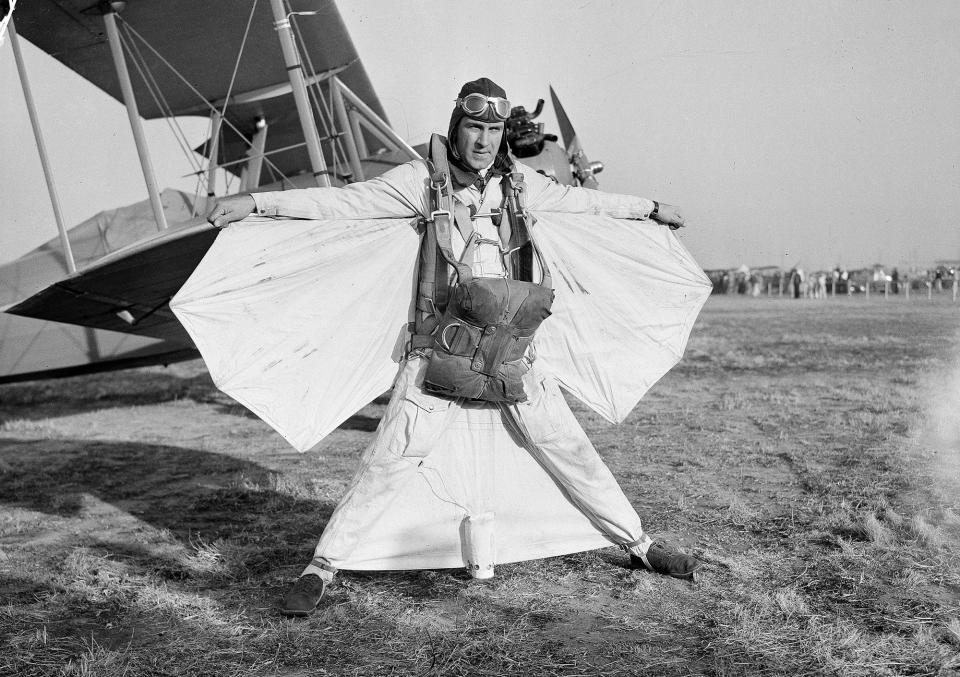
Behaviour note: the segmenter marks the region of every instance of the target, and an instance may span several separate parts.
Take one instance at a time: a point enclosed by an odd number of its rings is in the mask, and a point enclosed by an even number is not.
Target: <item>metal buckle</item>
[[[476,220],[480,218],[491,218],[498,217],[502,215],[501,209],[493,209],[486,213],[478,213],[470,215],[471,220]]]
[[[438,343],[449,353],[453,353],[452,347],[449,344],[446,334],[447,330],[453,328],[456,330],[460,328],[461,324],[457,322],[452,322],[442,329],[437,339]]]
[[[435,210],[431,212],[430,217],[426,220],[429,222],[435,222],[436,216],[441,215],[445,215],[449,220],[451,217],[451,212],[448,210]]]

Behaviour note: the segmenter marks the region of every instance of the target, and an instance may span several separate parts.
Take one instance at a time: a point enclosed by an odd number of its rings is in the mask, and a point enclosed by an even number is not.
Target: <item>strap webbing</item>
[[[459,283],[466,283],[472,279],[472,273],[469,266],[457,260],[452,251],[451,229],[456,207],[453,197],[449,166],[447,159],[447,149],[442,136],[435,134],[431,137],[430,157],[437,170],[431,180],[434,193],[433,210],[426,228],[435,228],[438,249],[448,264],[454,267]]]
[[[514,279],[533,281],[533,255],[535,254],[541,269],[541,285],[552,288],[552,276],[548,265],[535,241],[531,236],[528,227],[528,221],[530,217],[525,208],[525,186],[522,173],[515,172],[503,176],[501,183],[507,215],[509,245],[505,258],[505,263],[509,262]],[[501,238],[504,238],[504,224],[501,224]]]
[[[470,241],[475,230],[473,224],[472,214],[476,211],[473,207],[469,207],[457,199],[453,199],[454,209],[454,218],[455,224],[465,244]]]

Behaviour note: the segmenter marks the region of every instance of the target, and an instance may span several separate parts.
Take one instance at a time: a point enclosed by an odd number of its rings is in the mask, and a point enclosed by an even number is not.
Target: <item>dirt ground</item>
[[[575,402],[574,410],[651,531],[686,547],[705,561],[704,574],[693,585],[629,569],[626,555],[615,548],[499,567],[493,583],[477,583],[459,570],[395,573],[343,573],[314,617],[286,620],[276,609],[285,588],[299,573],[372,436],[387,400],[370,403],[306,455],[297,454],[263,423],[214,388],[200,361],[82,377],[0,386],[0,638],[0,674],[21,675],[642,675],[959,675],[960,655],[960,307],[944,296],[931,300],[898,298],[801,300],[712,297],[698,322],[683,361],[652,390],[623,425],[613,427]]]

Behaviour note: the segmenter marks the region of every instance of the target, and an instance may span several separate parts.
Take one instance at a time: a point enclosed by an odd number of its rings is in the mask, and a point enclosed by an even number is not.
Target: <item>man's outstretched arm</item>
[[[571,213],[604,214],[617,218],[636,219],[651,219],[675,229],[684,226],[684,218],[679,208],[669,204],[630,195],[610,193],[596,190],[561,185],[527,167],[522,167],[528,189],[527,208],[534,211],[550,211]]]
[[[408,218],[427,213],[426,190],[428,175],[425,165],[419,162],[412,162],[396,167],[376,178],[342,187],[313,188],[235,195],[218,199],[206,218],[215,227],[222,228],[251,214],[312,219]]]

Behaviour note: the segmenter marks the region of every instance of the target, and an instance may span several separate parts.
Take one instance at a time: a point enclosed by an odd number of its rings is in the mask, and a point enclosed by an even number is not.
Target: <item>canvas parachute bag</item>
[[[501,209],[509,221],[501,225],[501,239],[508,243],[502,251],[508,277],[474,277],[469,262],[478,235],[470,226],[462,260],[456,259],[451,246],[451,230],[457,217],[447,161],[445,138],[435,134],[431,141],[431,177],[432,211],[423,237],[414,347],[433,347],[423,382],[423,389],[436,395],[500,403],[514,403],[526,400],[522,379],[531,363],[526,353],[540,324],[549,316],[554,297],[550,271],[535,241],[530,237],[524,207],[522,174],[506,174],[501,181],[504,198]],[[534,283],[532,258],[536,255],[542,279]],[[450,287],[450,267],[455,272],[456,282]]]

